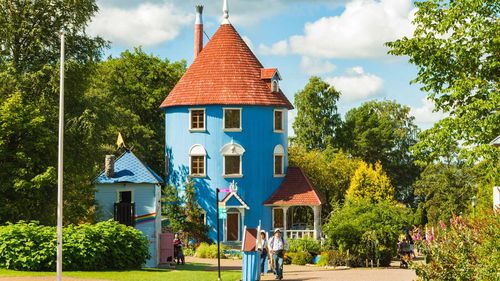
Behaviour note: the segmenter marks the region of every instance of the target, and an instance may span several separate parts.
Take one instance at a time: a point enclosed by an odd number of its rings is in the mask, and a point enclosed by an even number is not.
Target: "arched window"
[[[246,150],[240,145],[232,142],[222,146],[221,153],[223,157],[223,177],[242,177],[242,156]]]
[[[275,146],[274,151],[274,176],[276,177],[280,177],[284,176],[284,157],[285,153],[284,149],[282,145],[279,144]]]
[[[197,144],[192,146],[189,152],[190,162],[190,175],[194,177],[204,177],[206,174],[205,169],[206,155],[206,151],[202,145]]]
[[[279,90],[279,82],[276,80],[272,80],[272,92],[278,92]]]

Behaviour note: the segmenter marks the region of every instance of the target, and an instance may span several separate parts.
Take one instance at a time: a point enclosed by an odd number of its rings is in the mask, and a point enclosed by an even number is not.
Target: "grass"
[[[67,277],[91,279],[111,280],[130,281],[135,281],[139,280],[144,281],[162,281],[166,280],[185,281],[212,281],[217,280],[217,271],[208,271],[206,265],[202,264],[187,264],[175,270],[167,269],[147,269],[127,271],[95,271],[85,272],[79,271],[63,272],[63,276]],[[0,268],[0,277],[34,276],[55,276],[55,272],[36,272],[18,271],[3,269]],[[242,274],[238,271],[225,271],[221,273],[221,279],[225,281],[233,281],[240,280]]]

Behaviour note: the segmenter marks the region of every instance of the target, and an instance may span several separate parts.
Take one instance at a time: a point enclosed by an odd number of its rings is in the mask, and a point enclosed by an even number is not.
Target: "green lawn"
[[[63,272],[63,276],[78,278],[114,280],[127,281],[163,281],[167,280],[182,281],[213,281],[217,280],[217,271],[207,271],[207,266],[200,264],[188,264],[179,267],[175,270],[163,269],[148,269],[128,271],[116,271],[86,272],[77,271],[69,272]],[[0,277],[19,276],[55,276],[55,272],[31,272],[0,269]],[[241,279],[241,272],[237,271],[225,271],[221,273],[221,279],[224,281],[235,281]]]

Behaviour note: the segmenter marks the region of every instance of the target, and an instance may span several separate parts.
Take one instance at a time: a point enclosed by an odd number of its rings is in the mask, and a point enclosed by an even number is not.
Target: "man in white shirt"
[[[285,251],[287,251],[289,246],[288,243],[282,236],[280,229],[275,229],[273,237],[269,239],[268,245],[270,253],[273,257],[273,259],[275,270],[275,279],[280,281],[283,277],[283,263]]]

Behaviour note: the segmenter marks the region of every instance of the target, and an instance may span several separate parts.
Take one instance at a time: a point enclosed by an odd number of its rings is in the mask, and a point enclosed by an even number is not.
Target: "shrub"
[[[309,238],[305,238],[303,239],[291,239],[287,242],[289,242],[289,251],[292,252],[299,252],[304,251],[308,252],[312,255],[315,255],[320,253],[321,246],[320,241]]]
[[[441,228],[437,228],[432,241],[418,241],[416,242],[422,252],[426,257],[427,263],[411,263],[412,268],[414,268],[420,280],[469,280],[473,281],[486,280],[499,280],[498,269],[500,262],[500,223],[500,216],[491,214],[485,217],[473,220],[464,220],[459,217],[451,218],[449,227],[441,222]]]
[[[148,242],[141,232],[131,227],[126,226],[113,221],[106,221],[94,225],[86,224],[78,226],[71,225],[63,229],[63,267],[68,270],[90,270],[127,269],[140,268],[149,256],[148,249]],[[42,226],[35,222],[25,223],[21,222],[0,227],[0,266],[8,269],[32,271],[54,270],[56,261],[56,227]]]
[[[372,259],[374,263],[378,258],[382,266],[389,266],[391,260],[396,254],[397,239],[402,230],[409,226],[411,219],[409,210],[394,203],[385,201],[374,203],[367,201],[360,200],[356,201],[347,202],[344,206],[333,211],[328,222],[324,225],[324,230],[334,247],[342,253],[349,251],[348,261],[350,266],[363,266],[365,259]]]
[[[303,265],[307,264],[312,263],[312,259],[313,259],[312,255],[308,252],[304,251],[300,251],[298,252],[293,252],[287,253],[289,258],[291,262],[291,264],[299,265]]]
[[[183,254],[186,256],[195,256],[196,250],[195,248],[194,250],[194,248],[190,246],[191,247],[185,247],[183,250]]]
[[[209,258],[214,259],[212,258],[217,258],[217,244],[208,245],[210,244],[203,242],[197,247],[195,254],[195,256],[201,258]],[[220,247],[220,258],[225,258],[224,251],[228,249],[229,248],[221,244]]]

